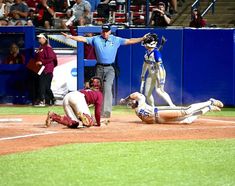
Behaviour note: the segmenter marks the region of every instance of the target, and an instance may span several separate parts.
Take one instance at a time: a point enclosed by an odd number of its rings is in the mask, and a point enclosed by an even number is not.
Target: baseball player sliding
[[[154,104],[154,99],[152,94],[154,87],[156,90],[157,94],[165,100],[171,107],[175,107],[169,95],[164,90],[164,89],[166,74],[163,64],[161,54],[157,48],[158,38],[159,37],[155,34],[148,34],[145,39],[142,43],[143,46],[147,49],[144,58],[144,62],[142,68],[141,78],[141,82],[140,93],[143,93],[144,85],[145,84],[145,91],[144,93],[147,99],[147,101],[153,108]],[[148,75],[145,82],[145,75],[148,71]]]
[[[148,124],[167,123],[180,123],[189,124],[196,120],[198,117],[210,111],[220,111],[224,104],[220,101],[212,98],[207,101],[193,104],[187,107],[177,107],[173,108],[169,107],[167,108],[153,107],[149,105],[145,102],[146,100],[145,96],[138,92],[136,92],[131,94],[126,98],[120,100],[120,103],[129,105],[131,108],[135,109],[136,115],[144,122]]]
[[[88,127],[96,125],[96,126],[100,126],[101,124],[100,118],[101,116],[101,109],[103,100],[102,87],[102,83],[100,78],[98,77],[94,77],[90,79],[89,84],[90,88],[82,90],[76,91],[71,92],[66,95],[63,100],[63,107],[66,114],[65,116],[61,116],[55,113],[49,111],[47,117],[45,125],[48,127],[50,126],[52,121],[54,121],[58,123],[66,126],[70,128],[75,128],[84,126]],[[88,106],[90,105],[93,104],[95,108],[94,110],[95,114],[96,124],[92,117]]]

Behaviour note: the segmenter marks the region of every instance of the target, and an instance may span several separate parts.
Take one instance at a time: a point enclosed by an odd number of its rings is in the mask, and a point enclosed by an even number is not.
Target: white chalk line
[[[235,121],[221,120],[211,119],[201,118],[198,120],[203,120],[207,121],[216,122],[224,123],[235,124]]]
[[[37,133],[24,135],[16,136],[8,137],[0,138],[0,141],[9,140],[17,139],[24,138],[32,137],[36,136],[40,136],[53,134],[60,133],[56,131],[48,131],[41,133]]]

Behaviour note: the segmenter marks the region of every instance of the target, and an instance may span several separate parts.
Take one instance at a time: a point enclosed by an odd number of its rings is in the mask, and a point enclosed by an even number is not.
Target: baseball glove
[[[83,113],[77,113],[77,114],[79,118],[82,122],[83,126],[89,127],[94,126],[95,123],[94,122],[93,118],[87,114]]]

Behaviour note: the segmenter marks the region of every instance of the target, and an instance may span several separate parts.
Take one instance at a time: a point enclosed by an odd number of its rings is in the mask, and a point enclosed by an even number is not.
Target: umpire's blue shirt
[[[87,44],[94,46],[96,54],[97,59],[97,63],[106,64],[110,64],[114,63],[117,52],[118,49],[120,45],[124,45],[126,40],[126,39],[118,37],[110,34],[108,40],[105,39],[100,35],[97,36],[89,37],[86,38],[87,42]]]

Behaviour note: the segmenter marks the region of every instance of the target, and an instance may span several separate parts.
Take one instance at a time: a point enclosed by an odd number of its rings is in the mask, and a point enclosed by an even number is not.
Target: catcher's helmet
[[[149,33],[151,34],[148,34],[142,43],[143,46],[146,46],[151,48],[155,48],[156,47],[158,42],[158,38],[157,34],[153,33]]]
[[[98,89],[102,91],[102,85],[103,87],[102,82],[102,81],[100,77],[96,76],[92,77],[89,81],[89,87],[92,88]]]

